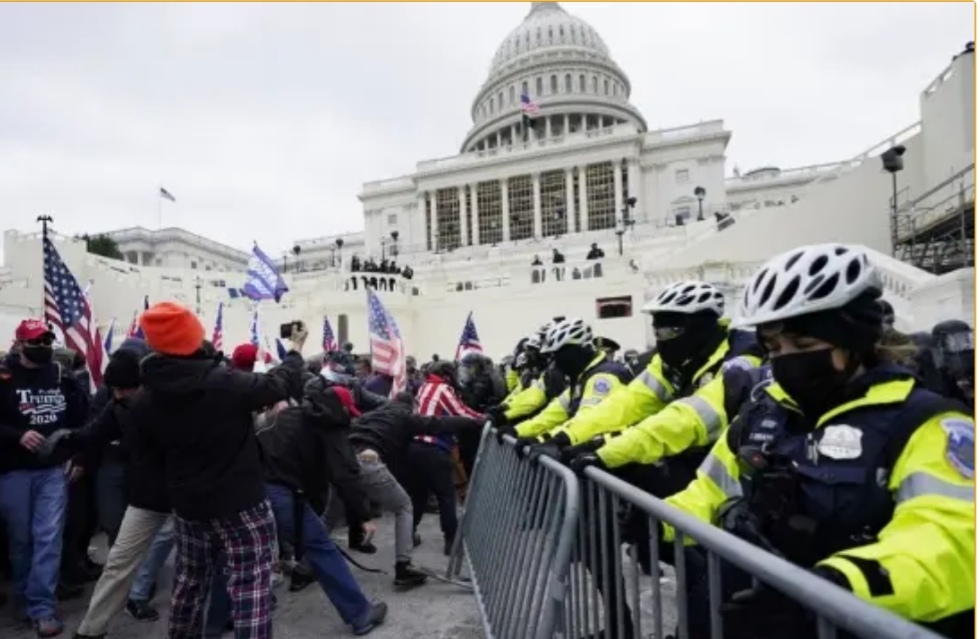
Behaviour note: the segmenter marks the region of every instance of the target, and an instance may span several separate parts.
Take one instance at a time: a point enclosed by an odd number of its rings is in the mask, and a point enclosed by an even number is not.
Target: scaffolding
[[[962,268],[975,266],[975,170],[972,164],[915,199],[901,202],[903,192],[896,192],[890,200],[893,257],[936,275],[942,274]]]

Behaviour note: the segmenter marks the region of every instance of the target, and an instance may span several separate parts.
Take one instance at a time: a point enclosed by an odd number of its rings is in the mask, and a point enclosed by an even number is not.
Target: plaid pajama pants
[[[202,521],[189,521],[175,516],[176,556],[169,633],[169,639],[200,639],[203,633],[210,586],[214,572],[223,568],[218,562],[222,552],[227,560],[228,586],[236,639],[272,639],[271,582],[274,546],[276,542],[275,523],[268,501],[257,506],[241,512],[235,517]]]

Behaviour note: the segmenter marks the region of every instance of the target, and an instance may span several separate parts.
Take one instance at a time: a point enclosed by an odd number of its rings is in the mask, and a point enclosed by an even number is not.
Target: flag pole
[[[158,189],[157,204],[158,202],[158,216],[157,214],[158,222],[158,231],[162,229],[162,210],[163,206],[162,203],[163,199],[162,192],[163,188],[161,185]]]
[[[44,270],[45,256],[44,249],[48,236],[48,225],[53,223],[53,218],[49,215],[39,215],[36,220],[42,224],[42,250],[41,254],[42,258],[42,274]],[[41,313],[40,313],[42,321],[45,319],[44,304],[45,294],[43,286],[40,293],[42,298]]]

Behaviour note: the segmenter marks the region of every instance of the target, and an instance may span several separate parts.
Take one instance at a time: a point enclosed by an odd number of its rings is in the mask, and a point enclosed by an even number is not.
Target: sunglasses
[[[49,346],[53,345],[54,339],[51,335],[45,335],[39,338],[24,340],[24,345],[29,346]]]

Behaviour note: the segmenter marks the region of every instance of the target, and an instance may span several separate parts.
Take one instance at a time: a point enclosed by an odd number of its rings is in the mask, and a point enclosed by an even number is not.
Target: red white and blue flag
[[[468,352],[482,352],[483,351],[472,316],[472,311],[467,317],[458,346],[457,346],[455,359],[458,361]]]
[[[131,338],[145,339],[144,333],[139,321],[140,312],[138,310],[134,315],[134,317],[129,329],[127,336]],[[144,296],[144,301],[143,310],[144,312],[149,309],[148,296]]]
[[[212,343],[215,350],[219,352],[223,350],[223,303],[219,302],[215,323],[212,339]]]
[[[325,353],[339,350],[337,342],[331,325],[328,318],[324,316],[323,324],[322,347]]]
[[[524,114],[528,116],[532,116],[537,114],[539,110],[538,105],[526,94],[521,94],[521,109]]]
[[[373,290],[367,288],[368,304],[369,333],[371,350],[371,366],[375,372],[392,377],[393,381],[390,396],[394,396],[405,389],[407,380],[405,363],[406,357],[403,340],[395,320],[387,310]]]
[[[101,387],[103,367],[103,345],[96,325],[93,320],[91,307],[77,280],[64,263],[50,239],[45,237],[43,241],[44,265],[44,316],[46,323],[54,326],[61,331],[66,346],[82,355],[85,359],[93,388]]]

